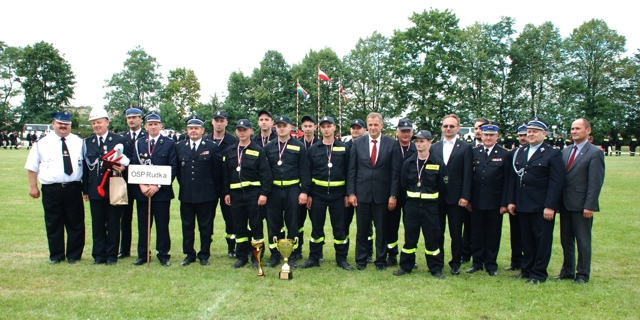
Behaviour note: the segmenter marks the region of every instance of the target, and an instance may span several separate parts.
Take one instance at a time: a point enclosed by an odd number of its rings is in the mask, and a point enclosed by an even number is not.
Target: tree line
[[[640,123],[640,48],[631,56],[624,55],[626,38],[608,27],[605,21],[596,19],[585,22],[564,39],[551,21],[540,25],[526,24],[516,36],[516,19],[504,16],[496,23],[475,23],[465,28],[459,27],[459,20],[452,11],[432,9],[408,17],[414,25],[404,30],[395,30],[390,38],[376,32],[358,41],[350,52],[341,58],[330,48],[309,51],[299,63],[289,64],[277,50],[267,51],[259,65],[249,75],[237,70],[228,76],[227,97],[211,96],[209,102],[200,103],[200,84],[193,69],[179,68],[170,71],[165,83],[156,59],[139,46],[130,50],[122,70],[105,80],[107,110],[116,116],[112,122],[116,131],[127,128],[122,112],[128,105],[137,105],[146,110],[160,110],[166,127],[180,130],[184,128],[183,119],[193,113],[209,119],[215,110],[225,109],[232,120],[248,117],[255,119],[258,110],[265,109],[276,115],[285,114],[295,118],[297,100],[301,115],[316,115],[318,106],[318,66],[333,79],[332,83],[320,82],[320,113],[338,118],[341,104],[343,124],[354,118],[364,119],[369,112],[377,111],[387,119],[406,115],[420,128],[437,132],[441,118],[446,114],[457,113],[465,125],[472,125],[474,118],[483,117],[501,122],[503,132],[514,132],[519,124],[537,115],[556,127],[558,133],[567,133],[573,120],[579,116],[591,120],[596,141],[605,134],[631,134]],[[0,90],[0,120],[3,126],[49,120],[50,111],[68,105],[73,93],[75,78],[68,62],[50,43],[42,42],[22,48],[12,47],[0,42],[0,67],[2,83]],[[295,91],[298,82],[311,96],[305,99]],[[21,94],[25,98],[20,105],[12,106],[9,99]],[[338,91],[338,78],[346,91],[347,101]],[[348,125],[344,125],[343,133],[348,133]]]

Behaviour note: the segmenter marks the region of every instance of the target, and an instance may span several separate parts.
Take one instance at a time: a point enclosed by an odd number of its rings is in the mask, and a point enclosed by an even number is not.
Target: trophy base
[[[282,280],[292,280],[293,278],[293,274],[290,272],[286,272],[280,271],[279,274],[279,278]]]

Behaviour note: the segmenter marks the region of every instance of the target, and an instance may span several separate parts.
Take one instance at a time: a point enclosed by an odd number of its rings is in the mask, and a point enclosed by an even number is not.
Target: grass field
[[[392,275],[393,267],[381,273],[370,265],[366,270],[347,272],[335,267],[333,245],[325,245],[325,260],[320,268],[294,271],[294,281],[280,281],[277,276],[277,269],[266,269],[267,277],[259,278],[250,266],[239,270],[229,267],[234,261],[226,256],[223,221],[220,212],[216,217],[211,263],[207,268],[196,264],[180,268],[179,263],[184,258],[177,199],[172,205],[170,230],[172,238],[172,267],[161,267],[155,258],[149,268],[132,266],[133,258],[122,259],[113,267],[92,265],[90,215],[87,202],[86,215],[87,236],[84,257],[77,265],[62,264],[50,266],[41,201],[29,198],[26,171],[23,167],[28,150],[0,150],[0,319],[88,318],[277,319],[351,319],[374,318],[382,319],[465,318],[501,319],[506,318],[562,318],[567,319],[640,318],[640,213],[638,195],[640,188],[640,157],[606,157],[606,180],[600,199],[602,212],[596,214],[594,223],[592,276],[589,283],[580,287],[568,281],[550,280],[538,286],[525,285],[523,280],[510,279],[511,272],[501,270],[510,263],[508,220],[504,220],[502,243],[499,259],[499,275],[493,279],[484,272],[451,276],[447,265],[444,271],[447,279],[437,280],[429,275],[423,258],[419,259],[420,269],[400,279]],[[559,219],[556,219],[553,253],[549,269],[550,275],[558,275],[563,258],[559,238]],[[349,261],[353,266],[354,243],[350,243]],[[445,259],[451,258],[448,249]],[[308,246],[302,251],[307,256]],[[307,232],[311,228],[307,220]],[[355,235],[355,226],[350,232]]]

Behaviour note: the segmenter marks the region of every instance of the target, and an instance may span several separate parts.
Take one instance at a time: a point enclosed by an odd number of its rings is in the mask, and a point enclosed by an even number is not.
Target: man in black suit
[[[84,140],[84,173],[83,184],[85,201],[89,199],[91,208],[93,244],[92,254],[95,264],[115,265],[118,257],[120,234],[120,220],[122,215],[123,207],[110,205],[109,178],[103,176],[111,174],[103,161],[103,156],[110,152],[119,145],[119,149],[123,154],[117,165],[113,165],[110,169],[122,174],[129,162],[129,158],[132,154],[131,148],[120,135],[111,134],[108,130],[110,122],[108,114],[102,107],[92,109],[89,118],[92,124],[94,134]],[[98,187],[104,189],[104,194],[100,195]],[[103,185],[103,178],[106,179]]]
[[[147,234],[148,198],[151,198],[151,226],[155,218],[156,226],[156,248],[158,252],[157,256],[162,266],[170,266],[170,257],[169,252],[171,245],[169,230],[170,204],[174,196],[172,185],[141,185],[133,189],[137,204],[139,241],[138,242],[138,259],[132,264],[141,265],[147,262]],[[171,182],[176,177],[178,164],[174,141],[160,134],[162,126],[162,120],[160,115],[153,111],[145,117],[145,127],[148,133],[148,138],[136,140],[132,164],[171,166]]]
[[[510,179],[508,191],[508,208],[509,212],[520,216],[520,221],[523,250],[524,254],[521,273],[513,276],[513,278],[529,278],[526,283],[536,285],[547,280],[548,275],[547,269],[551,254],[555,216],[555,212],[562,194],[565,168],[560,151],[543,142],[546,135],[548,124],[537,117],[527,123],[527,135],[529,146],[517,150],[512,164],[515,174],[510,174]]]
[[[590,277],[591,253],[591,232],[593,224],[593,213],[599,211],[599,204],[598,199],[603,184],[605,172],[604,156],[600,148],[587,141],[591,131],[590,121],[582,118],[572,122],[571,133],[574,143],[571,148],[565,148],[561,154],[566,165],[566,172],[560,210],[561,241],[564,255],[563,265],[558,279],[573,279],[575,274],[574,284],[582,284],[588,282]],[[576,242],[578,251],[577,274],[576,271],[575,254]]]
[[[520,228],[520,217],[514,213],[509,213],[510,235],[511,257],[511,264],[503,269],[506,271],[516,271],[521,269],[523,255],[522,250],[522,242]],[[528,145],[527,134],[527,124],[523,123],[518,129],[517,135],[518,141],[518,145],[511,150],[506,163],[512,168],[514,154],[515,154],[518,148],[526,147]],[[508,170],[508,179],[511,180],[511,175],[516,173],[512,170]]]
[[[221,173],[222,167],[220,153],[218,149],[218,144],[210,140],[203,139],[204,129],[204,119],[194,115],[186,121],[189,140],[179,142],[176,146],[176,152],[180,165],[177,174],[177,179],[180,185],[179,197],[180,203],[180,214],[182,223],[183,243],[183,252],[187,257],[182,261],[181,266],[186,266],[194,262],[198,258],[202,266],[209,265],[210,252],[213,230],[213,223],[215,215],[215,205],[217,197],[216,187],[222,183]],[[194,231],[196,220],[198,224],[200,237],[200,251],[196,254],[194,247],[195,235]]]
[[[448,218],[449,231],[451,239],[451,251],[452,257],[449,263],[451,270],[451,274],[456,275],[460,274],[460,268],[462,257],[463,242],[462,241],[462,231],[465,212],[467,212],[466,207],[471,196],[472,174],[472,146],[464,141],[457,139],[457,134],[460,129],[458,116],[454,114],[444,116],[442,125],[443,141],[433,144],[431,152],[441,158],[447,166],[448,178],[449,180],[447,186],[448,193],[444,199],[440,201],[440,233],[439,242],[441,246],[440,253],[444,255],[444,233],[446,229],[446,223]]]
[[[378,113],[370,113],[366,118],[369,135],[364,138],[355,140],[351,149],[347,185],[347,192],[351,205],[357,208],[356,262],[358,270],[365,270],[370,244],[367,237],[372,220],[376,230],[376,258],[374,262],[378,270],[385,270],[387,265],[386,256],[386,233],[385,216],[396,207],[399,184],[399,163],[400,156],[395,139],[381,134],[383,126],[383,117]]]
[[[131,184],[128,187],[128,205],[124,206],[120,224],[121,232],[120,252],[117,258],[124,258],[130,256],[132,234],[132,223],[134,204],[135,199],[134,195],[135,191],[134,188],[139,188],[137,185]],[[131,106],[125,111],[127,124],[129,126],[129,130],[125,131],[120,134],[125,140],[126,145],[133,151],[135,142],[140,139],[145,139],[147,135],[146,131],[141,126],[143,121],[142,116],[142,111],[136,106]]]
[[[509,153],[497,144],[498,133],[499,129],[498,124],[494,122],[490,122],[482,126],[482,138],[483,146],[473,148],[473,178],[471,202],[468,209],[472,212],[472,249],[473,265],[465,272],[472,273],[485,269],[490,276],[497,276],[497,260],[500,244],[503,214],[507,211],[506,188],[508,184],[508,174],[510,167],[507,160]]]

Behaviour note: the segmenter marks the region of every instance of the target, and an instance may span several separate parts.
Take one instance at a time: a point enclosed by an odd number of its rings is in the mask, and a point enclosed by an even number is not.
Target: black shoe
[[[483,270],[482,267],[477,267],[473,266],[466,270],[466,273],[471,274],[472,274],[478,271],[482,271]]]
[[[78,261],[79,260],[73,259],[68,259],[68,263],[71,264],[76,264]]]
[[[491,277],[497,276],[497,274],[498,274],[496,270],[490,270],[492,271],[488,271],[489,276],[493,276]]]
[[[536,285],[541,284],[539,283],[545,282],[537,279],[528,279],[525,283],[525,284]]]
[[[583,279],[585,278],[577,277],[573,282],[573,284],[580,285],[587,283],[587,280]]]
[[[413,270],[417,270],[419,267],[417,263],[415,265],[414,263]]]
[[[125,257],[130,257],[130,253],[119,253],[117,257],[119,258],[117,259],[127,258]]]
[[[319,262],[324,262],[324,256],[322,253],[319,260]]]
[[[470,262],[470,258],[463,258],[465,257],[461,258],[461,264],[464,264]]]
[[[167,267],[171,265],[170,261],[168,260],[170,259],[159,259],[160,264],[163,266]]]
[[[253,261],[252,264],[252,268],[257,270],[258,268],[258,263],[257,261]]]
[[[289,264],[291,264],[291,260],[298,260],[298,261],[303,259],[303,255],[300,253],[298,253],[294,252],[289,258]]]
[[[397,276],[401,276],[411,273],[411,271],[408,271],[404,269],[401,268],[393,272],[393,275]]]
[[[93,263],[93,265],[98,265],[107,263],[105,262],[107,261],[99,260],[95,260]]]
[[[393,258],[389,258],[387,262],[387,266],[397,266],[398,264],[398,263],[397,259]]]
[[[520,270],[520,268],[513,265],[510,265],[506,267],[503,269],[506,271],[515,271]]]
[[[314,261],[314,260],[309,259],[302,264],[297,267],[304,269],[315,267],[319,267],[320,265],[318,261]]]
[[[382,264],[376,264],[376,267],[378,271],[382,271],[386,270],[386,265]]]
[[[340,261],[342,262],[337,262],[337,266],[345,270],[349,271],[353,270],[352,266],[350,265],[345,261]]]
[[[228,257],[231,258],[236,258],[236,252],[233,250],[229,250],[228,253]]]
[[[209,259],[202,259],[201,258],[200,263],[202,266],[206,266],[210,265],[209,261],[207,260]]]
[[[451,274],[454,275],[459,275],[460,273],[460,268],[458,267],[452,267],[451,270]]]
[[[572,275],[566,274],[562,274],[562,273],[556,277],[554,277],[554,279],[559,280],[573,280],[576,278]]]
[[[116,265],[116,261],[107,261],[106,264],[108,266],[112,266]]]
[[[366,268],[366,264],[357,264],[356,269],[360,271],[364,270]]]
[[[147,261],[145,258],[137,258],[137,260],[135,260],[132,264],[132,265],[139,266],[144,264],[148,262]]]
[[[278,260],[270,260],[266,265],[267,267],[272,268],[273,268],[279,265],[280,263],[280,261]]]
[[[237,261],[233,264],[232,265],[233,268],[239,268],[243,267],[248,264],[248,261],[246,260],[239,260]]]
[[[373,263],[373,260],[372,255],[369,255],[367,258],[367,263]]]
[[[525,278],[529,278],[529,276],[526,276],[521,273],[517,273],[519,274],[515,274],[511,276],[511,278],[518,279]]]
[[[444,274],[440,271],[432,273],[432,277],[433,275],[434,277],[439,279],[443,279],[445,278]]]
[[[51,259],[50,264],[57,264],[61,263],[62,260],[52,260]]]
[[[187,266],[196,261],[194,260],[196,259],[190,258],[185,258],[180,264],[180,266]]]

